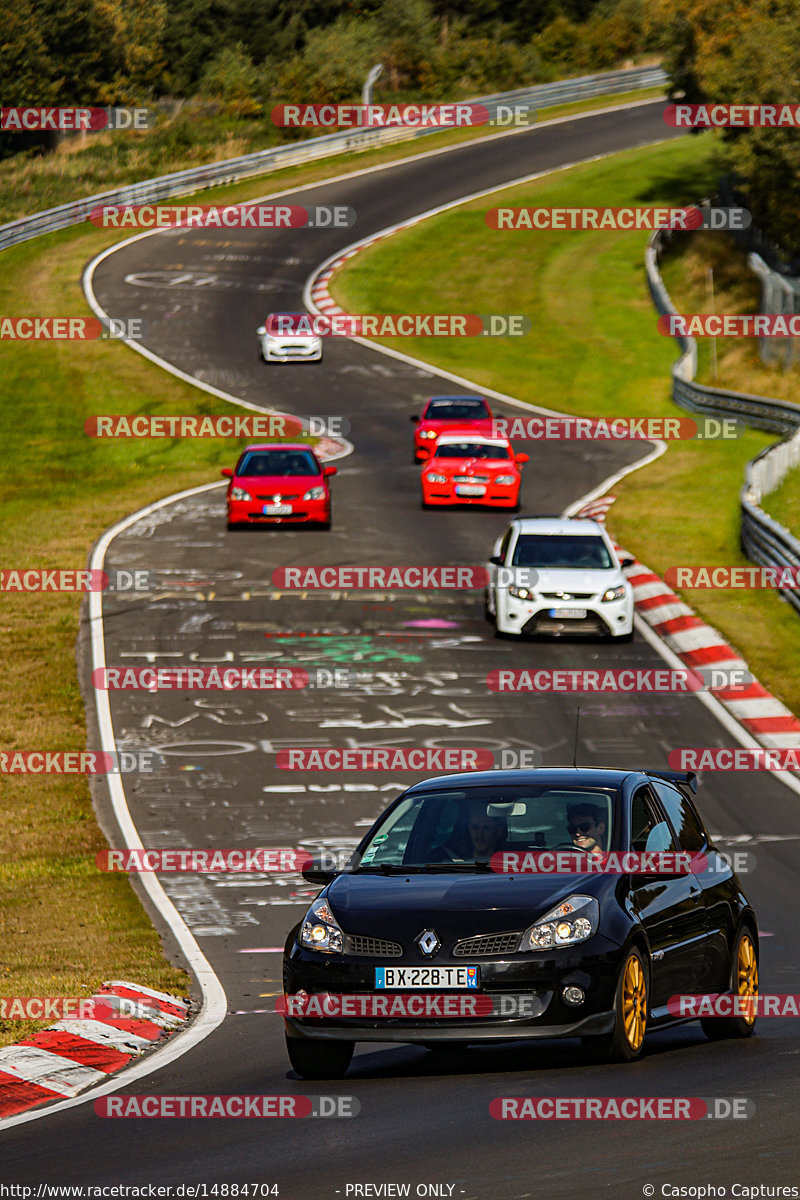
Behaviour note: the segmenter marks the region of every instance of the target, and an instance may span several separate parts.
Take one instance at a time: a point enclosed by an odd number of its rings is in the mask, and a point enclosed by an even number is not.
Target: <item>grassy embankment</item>
[[[521,206],[683,204],[712,190],[718,173],[713,141],[707,135],[627,152],[491,195],[410,228],[358,254],[334,279],[334,297],[351,312],[525,312],[533,321],[532,335],[488,344],[474,339],[387,339],[388,344],[483,385],[570,414],[625,417],[681,415],[671,401],[669,368],[675,357],[675,343],[659,334],[643,268],[645,234],[620,232],[495,232],[485,226],[484,211],[497,205]],[[672,443],[664,457],[617,484],[609,524],[621,542],[659,573],[677,564],[745,564],[739,545],[738,497],[746,461],[775,439],[769,435],[746,429],[736,440]],[[796,666],[800,627],[792,609],[771,592],[687,591],[684,598],[738,649],[762,681],[796,712],[800,712],[800,669]],[[678,311],[697,311],[692,274],[677,267],[666,272]],[[721,277],[717,294],[718,312],[733,302]]]

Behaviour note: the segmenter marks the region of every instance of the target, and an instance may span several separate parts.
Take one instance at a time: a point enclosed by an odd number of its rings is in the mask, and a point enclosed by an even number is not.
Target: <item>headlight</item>
[[[519,951],[536,951],[577,944],[590,938],[596,932],[599,920],[599,906],[597,900],[592,897],[581,895],[572,895],[541,918],[523,934],[519,947]]]
[[[343,953],[343,933],[325,900],[318,900],[313,903],[305,917],[300,934],[299,941],[303,947],[322,953],[339,954]]]
[[[498,485],[512,485],[515,481],[515,476],[511,475],[504,475],[506,474],[496,476],[494,482]]]
[[[230,494],[230,499],[237,501],[246,501],[250,502],[252,498],[248,491],[239,487],[233,487]]]
[[[508,590],[509,594],[522,600],[534,599],[535,593],[530,589],[514,585],[509,585]]]
[[[626,595],[626,589],[624,585],[620,585],[615,587],[607,589],[601,597],[601,602],[609,602],[621,599]]]
[[[439,474],[425,474],[425,480],[429,483],[443,484],[447,482],[447,476]]]
[[[436,431],[430,430],[424,430],[419,433],[420,438],[424,440],[430,440],[435,439],[438,435]]]
[[[306,501],[311,500],[320,500],[325,498],[325,489],[321,486],[315,486],[307,491],[303,496],[302,499]]]

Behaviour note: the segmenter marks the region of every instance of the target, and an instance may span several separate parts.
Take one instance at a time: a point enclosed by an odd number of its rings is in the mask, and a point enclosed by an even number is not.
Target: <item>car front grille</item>
[[[274,501],[276,493],[272,492],[267,493],[255,493],[254,498],[267,501],[273,501],[277,503],[283,503],[295,500],[299,498],[301,494],[300,492],[292,493],[280,493],[280,501]]]
[[[602,619],[594,613],[589,612],[585,618],[564,618],[552,617],[546,610],[533,616],[524,626],[524,633],[531,635],[575,634],[597,636],[608,635],[611,631]]]
[[[345,953],[365,957],[381,957],[394,958],[403,956],[403,947],[399,943],[389,940],[359,935],[348,935],[346,938]]]
[[[588,600],[593,598],[594,593],[573,593],[551,592],[540,592],[541,597],[548,599],[561,600]]]
[[[470,957],[491,956],[512,953],[517,949],[521,935],[521,931],[505,933],[478,936],[460,941],[454,946],[453,955],[460,957]]]
[[[489,482],[490,478],[488,475],[463,475],[459,476],[454,476],[454,482],[460,484],[484,484]]]

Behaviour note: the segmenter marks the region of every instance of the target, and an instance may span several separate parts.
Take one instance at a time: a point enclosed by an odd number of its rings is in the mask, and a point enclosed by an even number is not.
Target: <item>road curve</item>
[[[159,748],[168,767],[129,788],[129,807],[146,846],[346,846],[412,776],[349,775],[290,778],[273,763],[282,745],[473,745],[505,750],[534,746],[545,764],[572,760],[575,699],[498,696],[485,689],[486,672],[498,666],[658,666],[662,660],[640,639],[627,646],[495,642],[482,618],[479,593],[288,595],[271,586],[274,567],[304,563],[480,563],[505,520],[500,514],[420,512],[408,421],[416,396],[449,389],[434,374],[360,345],[331,343],[319,368],[266,368],[256,360],[254,330],[267,309],[297,310],[303,283],[313,267],[354,236],[352,231],[281,234],[198,230],[161,233],[123,247],[100,264],[93,281],[98,299],[113,316],[145,316],[150,350],[199,379],[249,401],[302,414],[343,413],[356,451],[339,465],[331,533],[285,530],[226,533],[221,491],[204,492],[133,525],[110,546],[109,565],[153,568],[167,583],[156,598],[104,601],[107,662],[346,665],[374,673],[366,688],[281,695],[114,692],[111,703],[120,746]],[[587,1066],[576,1042],[484,1049],[444,1057],[401,1045],[361,1048],[345,1081],[324,1085],[301,1082],[288,1070],[279,1018],[268,1013],[280,988],[280,945],[315,890],[295,878],[161,877],[165,887],[224,983],[232,1012],[196,1050],[128,1090],[140,1094],[320,1094],[358,1096],[360,1116],[307,1126],[301,1121],[103,1120],[89,1104],[0,1133],[2,1181],[102,1184],[277,1183],[284,1199],[343,1197],[354,1184],[443,1185],[441,1195],[485,1200],[586,1195],[661,1196],[663,1185],[791,1184],[797,1133],[796,1021],[763,1020],[756,1040],[712,1045],[694,1025],[652,1037],[649,1055],[633,1067]],[[346,203],[357,209],[359,237],[452,199],[536,171],[670,136],[654,103],[492,140],[296,192],[297,203]],[[796,960],[797,798],[771,777],[707,775],[700,792],[703,814],[723,845],[754,847],[759,869],[746,881],[763,929],[762,989],[800,993]],[[659,765],[673,745],[727,745],[730,737],[698,701],[680,696],[583,697],[578,761],[637,766]],[[489,1116],[489,1102],[498,1095],[749,1097],[757,1107],[751,1121],[604,1126],[599,1122],[499,1123]],[[555,514],[639,454],[635,447],[529,444],[523,508]]]

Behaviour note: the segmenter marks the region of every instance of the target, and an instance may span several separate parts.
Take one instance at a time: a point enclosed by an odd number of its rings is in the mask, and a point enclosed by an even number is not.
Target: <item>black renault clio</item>
[[[759,985],[757,920],[735,874],[713,847],[691,798],[697,783],[694,774],[585,768],[484,771],[439,777],[413,785],[390,805],[359,845],[344,870],[334,873],[312,862],[303,873],[307,881],[327,884],[288,938],[284,958],[284,1009],[288,1055],[295,1071],[306,1078],[341,1078],[359,1041],[416,1043],[432,1047],[503,1040],[579,1037],[595,1052],[622,1061],[640,1057],[647,1031],[690,1019],[670,998],[708,993],[755,997]],[[749,1036],[755,1028],[755,1009],[743,1002],[731,1007],[739,1015],[703,1017],[702,1025],[708,1037]],[[657,851],[666,868],[647,873],[646,864]],[[690,872],[678,863],[691,857]]]

